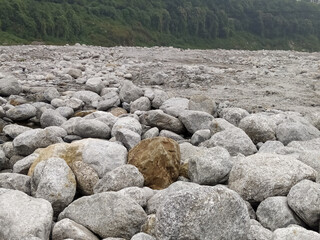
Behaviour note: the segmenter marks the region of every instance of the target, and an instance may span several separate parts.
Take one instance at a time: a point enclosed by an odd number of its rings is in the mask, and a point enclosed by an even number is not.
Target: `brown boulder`
[[[162,189],[168,187],[172,183],[177,180],[179,175],[180,161],[181,156],[180,153],[180,148],[177,142],[169,138],[163,137],[158,137],[150,139],[146,139],[140,142],[139,144],[129,151],[128,158],[128,163],[136,166],[143,175],[145,179],[145,185],[153,189]]]

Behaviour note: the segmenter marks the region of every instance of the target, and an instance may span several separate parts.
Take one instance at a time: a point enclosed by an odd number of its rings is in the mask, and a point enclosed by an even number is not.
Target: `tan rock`
[[[112,108],[110,111],[110,113],[117,117],[123,114],[127,114],[127,111],[125,109],[118,107],[114,107],[116,108]]]
[[[77,185],[78,190],[84,195],[89,195],[93,194],[93,189],[99,179],[99,177],[96,171],[88,164],[84,162],[80,161],[74,161],[70,166],[73,172],[76,177]]]
[[[169,138],[163,137],[155,137],[157,138],[146,139],[140,142],[139,144],[129,151],[128,158],[128,163],[136,166],[143,175],[145,179],[145,185],[151,188],[156,189],[162,189],[168,187],[172,183],[177,180],[179,174],[181,154],[180,153],[180,148],[177,142]]]

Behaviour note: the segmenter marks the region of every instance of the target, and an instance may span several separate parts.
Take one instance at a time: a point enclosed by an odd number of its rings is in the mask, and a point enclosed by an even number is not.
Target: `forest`
[[[238,49],[289,49],[311,51],[320,51],[320,4],[311,3],[307,1],[285,0],[150,0],[0,0],[0,44],[14,44],[29,43],[36,41],[51,44],[81,43],[90,45],[113,46],[119,45],[138,46],[152,46],[156,45],[186,48],[215,48]]]

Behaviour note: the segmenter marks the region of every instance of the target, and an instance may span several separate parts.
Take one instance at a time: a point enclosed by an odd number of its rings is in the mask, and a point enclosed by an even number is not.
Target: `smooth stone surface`
[[[123,128],[128,129],[140,135],[141,135],[142,131],[142,128],[140,122],[136,119],[132,117],[125,117],[121,118],[118,118],[114,125],[113,125],[111,133],[111,136],[115,136],[118,130],[123,129]]]
[[[170,98],[163,102],[159,109],[166,113],[175,117],[178,117],[182,111],[190,109],[189,108],[189,101],[187,98],[173,97],[175,98]]]
[[[241,120],[242,119],[250,115],[249,114],[249,113],[245,110],[241,108],[233,108],[229,107],[231,108],[224,108],[219,112],[220,117],[226,120],[230,123],[234,125],[234,126],[238,126],[238,125]]]
[[[253,219],[250,219],[250,228],[247,236],[248,240],[272,240],[273,233],[269,230],[265,228],[257,221]]]
[[[12,108],[7,111],[6,112],[6,116],[9,118],[14,121],[22,121],[27,120],[35,116],[36,116],[37,109],[32,105],[30,104],[21,104],[23,105],[19,105]]]
[[[120,89],[119,96],[121,101],[123,102],[130,103],[134,101],[143,96],[143,90],[132,83],[131,81],[126,80],[122,82],[124,83]]]
[[[202,111],[207,113],[211,115],[214,115],[217,109],[216,103],[214,102],[212,98],[202,95],[192,95],[189,101],[189,110]]]
[[[184,125],[188,131],[189,133],[193,134],[197,131],[203,129],[210,129],[212,124],[213,116],[208,113],[199,111],[184,110],[179,116],[179,119]]]
[[[99,138],[106,139],[110,138],[111,131],[108,125],[98,120],[94,119],[80,119],[75,126],[74,132],[75,134],[84,138]]]
[[[30,195],[31,191],[31,187],[30,183],[31,179],[30,177],[22,174],[12,173],[0,173],[0,188],[4,188],[8,189],[17,190],[21,191],[29,195]]]
[[[4,133],[9,136],[13,139],[15,138],[22,133],[27,132],[25,131],[31,130],[31,128],[15,124],[8,124],[10,125],[6,125],[3,129],[3,133]]]
[[[272,240],[319,240],[320,238],[320,234],[319,234],[316,232],[308,230],[299,226],[296,226],[295,225],[285,228],[281,228],[274,231]]]
[[[55,110],[50,109],[46,109],[42,114],[40,120],[41,127],[44,128],[51,126],[60,126],[65,122],[68,120],[60,114],[60,113]]]

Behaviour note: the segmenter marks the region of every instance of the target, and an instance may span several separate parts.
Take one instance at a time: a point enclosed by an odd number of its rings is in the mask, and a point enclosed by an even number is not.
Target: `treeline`
[[[178,0],[0,0],[0,30],[29,41],[35,40],[55,43],[78,42],[107,46],[118,45],[166,45],[200,47],[213,47],[229,43],[229,48],[254,46],[264,48],[286,48],[284,42],[289,43],[297,42],[312,41],[311,45],[303,44],[310,50],[316,50],[312,48],[320,47],[320,5],[295,0]],[[250,40],[261,44],[250,44]],[[242,42],[246,42],[247,46],[243,46]]]

